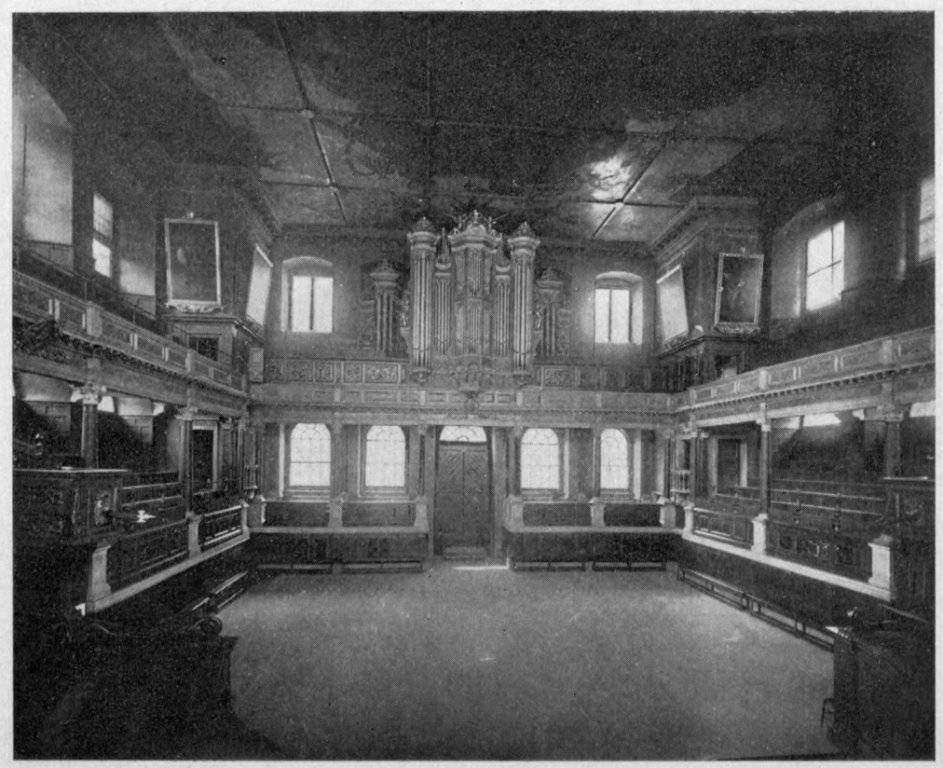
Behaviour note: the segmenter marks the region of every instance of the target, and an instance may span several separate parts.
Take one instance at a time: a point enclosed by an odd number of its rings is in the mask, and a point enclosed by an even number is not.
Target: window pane
[[[366,439],[365,474],[365,486],[370,487],[384,487],[401,488],[405,486],[405,471],[406,451],[405,438],[401,428],[393,426],[375,426],[368,431]]]
[[[447,426],[443,428],[439,438],[440,442],[455,442],[486,443],[486,435],[484,431],[481,427],[464,426]]]
[[[807,282],[807,286],[806,305],[808,309],[815,309],[826,305],[832,301],[832,274],[831,270],[826,269],[809,276]]]
[[[314,277],[314,318],[313,331],[321,333],[330,333],[332,329],[332,291],[333,279],[329,277]]]
[[[99,194],[95,193],[93,203],[93,226],[95,232],[110,240],[113,236],[113,209],[111,204]]]
[[[917,260],[923,261],[933,257],[935,253],[935,228],[934,224],[935,214],[935,191],[934,178],[930,177],[921,181],[919,207],[918,244]]]
[[[812,238],[808,241],[807,260],[807,274],[811,274],[820,270],[828,266],[832,260],[832,231],[829,229]]]
[[[521,488],[536,489],[560,489],[560,457],[559,444],[555,433],[548,429],[533,429],[525,431],[521,444]]]
[[[312,278],[308,276],[293,276],[291,280],[291,294],[290,298],[291,308],[290,329],[296,331],[306,331],[311,330],[311,312]]]
[[[921,221],[934,217],[935,213],[934,209],[935,205],[935,186],[933,177],[928,177],[921,182],[920,188],[919,217]]]
[[[610,293],[610,342],[615,343],[629,343],[629,324],[630,320],[629,291],[622,289],[612,289]]]
[[[601,489],[620,490],[627,490],[629,486],[629,463],[628,442],[625,435],[621,430],[608,429],[602,432],[600,440],[600,485]]]
[[[833,234],[833,243],[832,262],[843,261],[845,249],[844,238],[844,223],[842,221],[835,224],[832,230]]]
[[[324,424],[299,424],[293,428],[289,443],[289,486],[305,486],[328,487],[330,482],[331,443],[329,430]]]
[[[109,277],[111,276],[111,259],[112,253],[111,248],[94,238],[92,244],[92,253],[94,261],[94,267],[95,271]]]
[[[604,343],[609,341],[609,305],[610,291],[607,289],[595,289],[595,339],[597,343]]]

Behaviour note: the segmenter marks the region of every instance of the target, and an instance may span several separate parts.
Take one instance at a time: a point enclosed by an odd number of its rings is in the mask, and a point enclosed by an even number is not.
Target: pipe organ
[[[413,377],[423,382],[434,368],[446,366],[460,358],[488,358],[488,367],[503,368],[526,381],[532,368],[536,344],[534,315],[535,309],[534,260],[539,241],[525,222],[507,240],[495,230],[491,220],[475,211],[461,219],[450,234],[437,234],[431,222],[423,216],[407,236],[410,252],[409,354]],[[562,280],[551,278],[548,289],[558,304],[563,290]]]

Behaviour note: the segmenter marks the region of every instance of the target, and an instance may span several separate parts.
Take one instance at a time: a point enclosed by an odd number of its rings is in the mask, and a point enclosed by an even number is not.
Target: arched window
[[[283,330],[299,333],[318,333],[325,334],[333,332],[333,268],[330,262],[316,257],[297,257],[285,261],[283,265],[282,294],[283,298],[282,321]]]
[[[373,426],[367,433],[365,443],[364,479],[366,488],[405,488],[406,442],[402,429],[396,426]]]
[[[324,424],[297,424],[291,431],[289,441],[289,471],[288,481],[289,487],[316,488],[326,488],[330,486],[331,446],[330,432]]]
[[[595,282],[594,303],[595,343],[600,344],[620,344],[639,343],[641,339],[641,300],[639,288],[641,284],[637,277],[626,272],[611,272],[598,275]]]
[[[541,489],[559,490],[561,477],[560,445],[556,433],[549,429],[528,429],[523,435],[521,442],[521,489]]]
[[[605,429],[600,436],[600,490],[629,491],[630,466],[629,443],[625,433],[618,429]]]
[[[486,442],[486,435],[484,431],[481,427],[467,426],[444,426],[439,437],[440,442],[453,442],[482,443]]]

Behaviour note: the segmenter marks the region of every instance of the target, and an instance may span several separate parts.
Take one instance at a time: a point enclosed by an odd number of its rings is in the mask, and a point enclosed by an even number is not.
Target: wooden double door
[[[488,447],[487,443],[440,443],[438,449],[435,504],[434,551],[440,555],[451,549],[489,549],[491,542],[492,517],[491,512],[491,485]]]

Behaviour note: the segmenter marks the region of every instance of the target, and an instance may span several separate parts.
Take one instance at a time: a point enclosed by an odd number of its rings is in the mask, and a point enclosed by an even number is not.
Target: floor
[[[241,721],[293,759],[703,759],[822,756],[834,751],[820,722],[821,702],[832,690],[832,654],[679,583],[671,572],[517,572],[438,561],[425,573],[316,575],[283,573],[263,581],[221,612],[225,634],[238,637],[232,668],[233,706]]]

